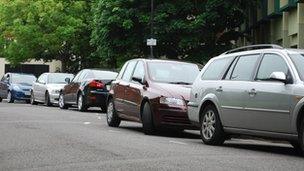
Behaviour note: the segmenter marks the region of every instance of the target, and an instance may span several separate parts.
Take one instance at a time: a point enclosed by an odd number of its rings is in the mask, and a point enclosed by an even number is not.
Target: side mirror
[[[143,85],[145,84],[145,82],[142,78],[136,77],[132,77],[132,81],[138,82],[139,83]]]
[[[65,78],[65,81],[68,85],[71,81],[70,78]]]
[[[270,75],[270,79],[272,80],[279,81],[286,83],[287,83],[287,77],[285,73],[281,72],[274,72]]]

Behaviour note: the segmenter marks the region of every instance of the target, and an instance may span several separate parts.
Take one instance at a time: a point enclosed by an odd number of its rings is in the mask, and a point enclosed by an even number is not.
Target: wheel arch
[[[220,119],[221,117],[221,113],[219,107],[219,105],[217,97],[213,94],[208,94],[208,96],[207,94],[201,102],[201,104],[199,108],[199,113],[198,117],[199,121],[200,122],[203,110],[209,105],[213,105],[217,110],[219,114]]]
[[[150,105],[150,101],[148,97],[144,97],[141,102],[140,107],[140,120],[142,120],[142,115],[145,103],[149,103]]]

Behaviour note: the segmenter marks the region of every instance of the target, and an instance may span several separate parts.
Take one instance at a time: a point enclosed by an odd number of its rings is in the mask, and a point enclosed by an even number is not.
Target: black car
[[[77,105],[79,111],[86,111],[90,107],[101,107],[102,111],[106,111],[106,103],[108,96],[111,83],[117,76],[118,73],[110,71],[99,70],[95,69],[84,69],[77,74],[71,82],[69,79],[65,80],[69,83],[60,91],[59,100],[59,107],[62,109],[66,109],[72,105]]]

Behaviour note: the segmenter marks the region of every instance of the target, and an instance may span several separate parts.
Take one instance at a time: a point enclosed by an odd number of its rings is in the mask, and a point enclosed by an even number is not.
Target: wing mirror
[[[65,81],[68,85],[71,81],[71,79],[69,78],[65,78]]]
[[[281,72],[273,72],[270,76],[270,78],[271,80],[280,81],[284,83],[287,83],[287,77],[285,73]]]
[[[132,81],[138,82],[139,83],[143,85],[147,84],[146,83],[146,81],[144,81],[144,79],[137,77],[132,77]]]

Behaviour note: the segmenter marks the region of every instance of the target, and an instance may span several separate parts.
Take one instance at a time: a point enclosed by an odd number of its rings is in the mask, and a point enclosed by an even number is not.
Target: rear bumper
[[[109,93],[107,92],[103,92],[91,90],[87,95],[86,98],[87,106],[90,107],[99,107],[106,108],[106,101],[108,97]]]

